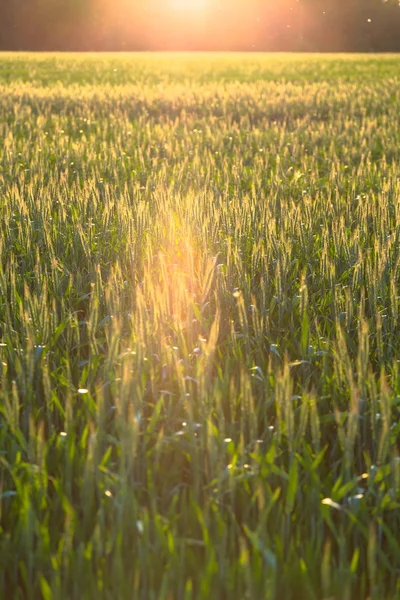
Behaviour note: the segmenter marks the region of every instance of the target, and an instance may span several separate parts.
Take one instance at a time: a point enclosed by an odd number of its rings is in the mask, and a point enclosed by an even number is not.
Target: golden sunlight
[[[207,0],[169,0],[171,8],[175,10],[189,11],[190,10],[201,10],[205,8],[207,4]]]

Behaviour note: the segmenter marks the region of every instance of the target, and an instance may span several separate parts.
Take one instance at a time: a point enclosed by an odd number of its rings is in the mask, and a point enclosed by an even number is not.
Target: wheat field
[[[0,56],[0,549],[0,597],[16,600],[115,599],[379,600],[400,598],[400,313],[400,58],[389,55],[150,54],[146,55],[4,54]]]

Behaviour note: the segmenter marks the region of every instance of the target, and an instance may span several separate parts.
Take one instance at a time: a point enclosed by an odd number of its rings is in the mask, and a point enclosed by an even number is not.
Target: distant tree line
[[[102,50],[106,51],[137,50],[203,50],[331,51],[400,52],[400,11],[399,0],[205,0],[205,8],[191,11],[179,10],[173,0],[0,0],[0,50]]]

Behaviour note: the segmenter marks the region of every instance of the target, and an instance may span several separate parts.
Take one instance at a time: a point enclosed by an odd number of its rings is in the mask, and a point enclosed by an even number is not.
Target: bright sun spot
[[[170,0],[171,5],[173,9],[178,10],[200,10],[205,8],[207,0]]]

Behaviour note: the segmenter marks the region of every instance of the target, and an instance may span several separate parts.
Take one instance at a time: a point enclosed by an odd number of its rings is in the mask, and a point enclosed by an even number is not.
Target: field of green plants
[[[400,58],[394,56],[242,55],[100,55],[2,54],[0,64],[0,598],[16,600],[229,600],[397,600],[400,596]]]

